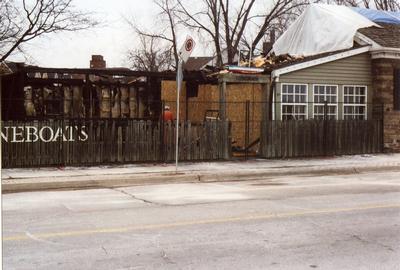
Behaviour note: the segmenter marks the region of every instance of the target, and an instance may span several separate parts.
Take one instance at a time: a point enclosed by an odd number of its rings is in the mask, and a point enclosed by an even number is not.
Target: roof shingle
[[[400,25],[392,24],[379,23],[379,25],[383,27],[382,28],[374,27],[362,28],[357,31],[371,39],[380,45],[384,47],[396,48],[400,48]]]

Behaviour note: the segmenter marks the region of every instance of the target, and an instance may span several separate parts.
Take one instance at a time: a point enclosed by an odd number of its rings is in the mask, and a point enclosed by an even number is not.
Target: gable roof
[[[379,25],[383,27],[382,28],[374,27],[363,28],[358,30],[358,32],[369,38],[383,47],[394,48],[400,48],[400,24],[393,24],[379,23]]]

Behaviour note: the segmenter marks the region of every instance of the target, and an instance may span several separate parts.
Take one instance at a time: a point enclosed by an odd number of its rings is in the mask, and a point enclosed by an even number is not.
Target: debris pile
[[[252,74],[258,74],[270,71],[271,70],[278,66],[285,65],[304,60],[304,56],[294,56],[287,54],[279,55],[277,56],[273,53],[267,56],[262,56],[262,55],[255,57],[250,61],[240,61],[240,66],[234,65],[229,65],[225,66],[223,70],[219,70],[209,75],[209,76],[213,76],[221,74],[229,73]]]
[[[258,68],[269,68],[273,67],[277,65],[288,64],[299,61],[303,60],[305,58],[302,56],[293,56],[289,54],[285,54],[276,56],[276,55],[272,53],[272,54],[265,57],[261,56],[256,57],[251,60],[250,65],[251,66]],[[248,62],[243,65],[249,65],[249,63]]]

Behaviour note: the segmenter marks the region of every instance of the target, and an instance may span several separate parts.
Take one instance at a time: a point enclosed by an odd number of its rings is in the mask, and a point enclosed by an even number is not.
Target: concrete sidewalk
[[[381,154],[377,155],[368,155],[346,156],[327,158],[281,160],[260,160],[217,162],[181,163],[177,175],[174,164],[141,164],[114,166],[80,167],[26,169],[2,169],[2,188],[4,192],[34,191],[52,189],[73,189],[115,187],[148,184],[186,182],[202,182],[248,180],[254,180],[289,175],[314,175],[347,174],[377,171],[400,171],[400,154]]]

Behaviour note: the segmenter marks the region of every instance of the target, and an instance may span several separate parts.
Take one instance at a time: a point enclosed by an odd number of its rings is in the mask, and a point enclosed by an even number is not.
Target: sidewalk
[[[214,162],[180,163],[178,174],[176,174],[174,164],[144,164],[86,167],[47,168],[27,169],[2,169],[2,186],[3,192],[31,191],[53,189],[75,189],[109,187],[118,187],[134,185],[185,182],[201,182],[251,180],[289,175],[314,175],[347,174],[377,171],[400,171],[400,154],[379,154],[377,155],[368,155],[346,156],[326,158],[279,160],[269,160],[261,159],[245,161]]]

